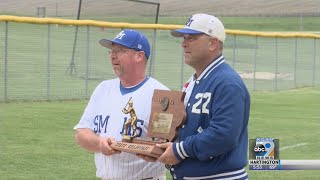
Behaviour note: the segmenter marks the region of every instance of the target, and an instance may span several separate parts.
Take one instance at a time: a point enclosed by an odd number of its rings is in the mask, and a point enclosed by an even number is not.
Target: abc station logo
[[[249,159],[252,160],[270,160],[279,159],[279,139],[269,138],[256,138],[254,139],[250,139],[249,142]]]
[[[256,144],[255,148],[254,146],[254,151],[256,154],[256,156],[264,156],[267,151],[267,150],[265,149],[270,148],[270,144],[268,143],[264,144],[266,145],[260,144]]]

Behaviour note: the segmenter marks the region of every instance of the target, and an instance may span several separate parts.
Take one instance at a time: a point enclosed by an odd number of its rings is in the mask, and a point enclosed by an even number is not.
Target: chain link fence
[[[123,28],[111,28],[91,26],[77,26],[73,25],[20,23],[0,21],[0,101],[23,100],[82,99],[80,98],[88,98],[97,84],[106,79],[114,78],[107,50],[99,45],[98,41],[103,38],[112,38]],[[0,14],[40,17],[54,17],[65,19],[81,19],[88,19],[113,22],[148,23],[157,23],[157,8],[156,3],[160,3],[160,23],[183,24],[189,15],[199,12],[214,14],[222,19],[228,29],[247,29],[248,26],[245,21],[238,21],[237,17],[243,16],[247,17],[248,21],[255,22],[260,29],[271,30],[302,31],[319,31],[319,27],[312,18],[318,18],[320,14],[318,10],[320,6],[317,0],[294,1],[288,0],[272,0],[265,2],[254,0],[249,2],[233,0],[227,1],[204,0],[200,1],[187,0],[182,2],[177,0],[144,0],[151,3],[142,3],[137,0],[111,0],[105,1],[83,0],[60,0],[50,1],[42,0],[8,1],[0,1]],[[320,46],[319,38],[307,37],[287,37],[234,34],[229,33],[225,43],[224,54],[228,63],[235,68],[252,91],[269,90],[278,90],[310,86],[320,86]],[[180,39],[170,37],[169,30],[140,30],[147,35],[152,46],[152,55],[148,63],[147,71],[150,76],[154,77],[172,89],[178,90],[194,71],[184,63]],[[278,22],[276,17],[289,17],[287,23]],[[224,22],[224,17],[234,16],[236,18]],[[81,3],[81,13],[77,14]]]
[[[75,26],[69,25],[43,24],[33,24],[9,22],[0,22],[0,46],[2,50],[0,57],[0,101],[21,100],[81,99],[79,98],[88,98],[98,83],[106,79],[114,78],[107,50],[97,42],[103,38],[112,38],[122,29],[112,28],[103,28],[91,26],[79,26],[78,40],[73,63],[71,58],[73,47]],[[227,34],[224,51],[227,62],[234,67],[245,81],[250,90],[278,90],[309,86],[320,86],[320,42],[319,38],[301,37],[274,37],[239,35],[235,34]],[[168,30],[157,30],[156,37],[154,35],[154,30],[141,30],[149,39],[151,43],[156,43],[152,56],[154,60],[148,62],[148,74],[162,82],[172,89],[179,90],[193,72],[191,68],[184,64],[180,38],[172,38]],[[157,41],[152,41],[155,37]]]

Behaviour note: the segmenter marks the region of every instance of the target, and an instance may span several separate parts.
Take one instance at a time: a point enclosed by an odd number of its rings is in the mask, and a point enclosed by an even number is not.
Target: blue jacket
[[[250,106],[250,95],[244,83],[241,78],[229,65],[225,63],[224,57],[221,55],[209,65],[197,79],[192,78],[186,92],[186,100],[185,98],[187,117],[185,125],[179,130],[178,137],[178,141],[173,144],[173,150],[175,155],[181,162],[171,167],[170,171],[174,179],[187,179],[193,177],[193,179],[208,179],[237,177],[239,179],[248,179],[247,174],[244,168],[247,163],[248,129],[248,125]]]

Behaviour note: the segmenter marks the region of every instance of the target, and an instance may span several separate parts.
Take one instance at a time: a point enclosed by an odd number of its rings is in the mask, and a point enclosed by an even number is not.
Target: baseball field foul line
[[[300,144],[290,145],[292,146],[287,146],[280,148],[280,150],[284,150],[293,148],[303,146],[309,144],[307,143],[298,143]]]

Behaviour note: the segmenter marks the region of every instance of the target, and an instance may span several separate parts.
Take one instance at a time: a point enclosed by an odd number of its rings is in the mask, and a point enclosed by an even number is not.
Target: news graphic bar
[[[249,160],[249,170],[320,170],[320,160]]]
[[[259,160],[255,159],[252,159],[254,160],[249,160],[249,170],[280,170],[280,160],[266,160],[268,159],[263,160],[257,159]]]
[[[280,170],[320,170],[320,160],[279,160],[280,162]]]

